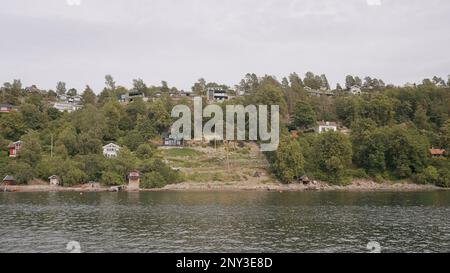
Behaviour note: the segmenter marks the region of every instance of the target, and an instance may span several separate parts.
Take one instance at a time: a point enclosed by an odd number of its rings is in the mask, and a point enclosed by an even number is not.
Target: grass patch
[[[205,172],[198,173],[200,172],[194,172],[196,173],[185,174],[184,177],[186,181],[197,182],[203,183],[206,182],[225,182],[242,181],[241,177],[237,174],[226,174],[222,172]]]
[[[168,149],[163,151],[163,153],[165,156],[172,157],[191,157],[200,156],[204,154],[205,153],[189,148],[175,148],[173,149]]]

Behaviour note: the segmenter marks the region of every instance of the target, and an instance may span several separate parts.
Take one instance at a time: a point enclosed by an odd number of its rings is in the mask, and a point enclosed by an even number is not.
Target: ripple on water
[[[378,241],[385,252],[445,252],[450,250],[450,193],[283,193],[246,192],[238,193],[184,193],[156,192],[126,194],[94,193],[81,196],[73,193],[27,193],[22,194],[0,193],[0,207],[2,214],[0,221],[0,252],[67,252],[66,246],[69,241],[79,241],[84,252],[365,252],[368,241]]]

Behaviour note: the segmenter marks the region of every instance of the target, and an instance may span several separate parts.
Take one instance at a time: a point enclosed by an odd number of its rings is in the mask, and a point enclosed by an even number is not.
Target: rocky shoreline
[[[157,189],[144,189],[139,191],[145,192],[158,191],[225,191],[276,191],[280,192],[287,191],[297,192],[318,191],[333,191],[356,192],[390,191],[407,192],[430,191],[449,190],[432,185],[424,185],[402,182],[388,182],[378,183],[368,180],[354,180],[350,185],[342,186],[332,185],[322,182],[317,182],[312,184],[306,185],[296,183],[287,185],[279,183],[252,183],[244,182],[230,183],[214,182],[204,183],[186,182],[178,184],[173,184]],[[46,185],[20,185],[18,186],[4,186],[0,187],[1,192],[93,192],[108,192],[127,191],[126,188],[108,187],[97,185],[94,186],[82,185],[71,187],[62,187]]]

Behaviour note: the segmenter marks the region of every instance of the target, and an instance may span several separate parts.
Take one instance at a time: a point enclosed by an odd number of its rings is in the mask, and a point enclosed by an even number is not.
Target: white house
[[[70,103],[62,102],[57,102],[53,104],[53,107],[60,111],[61,112],[65,112],[66,110],[69,114],[70,113],[77,110],[81,108],[81,106]]]
[[[106,144],[108,145],[103,146],[103,155],[108,158],[117,157],[117,155],[121,147],[113,143]]]
[[[317,124],[315,131],[318,133],[322,133],[328,131],[332,131],[336,132],[338,130],[337,128],[337,124],[336,122],[324,121],[319,121]]]
[[[360,95],[362,92],[361,87],[356,85],[354,86],[352,86],[349,91],[351,91],[349,92],[353,95]]]

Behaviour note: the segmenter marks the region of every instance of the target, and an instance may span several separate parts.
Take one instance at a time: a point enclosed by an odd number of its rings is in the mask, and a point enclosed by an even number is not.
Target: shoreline
[[[401,182],[389,182],[377,183],[373,181],[365,180],[354,180],[351,184],[344,186],[333,185],[322,182],[318,182],[312,185],[294,184],[268,183],[229,183],[213,182],[205,183],[185,182],[177,184],[170,184],[162,188],[148,189],[142,189],[138,191],[132,191],[122,190],[125,192],[159,192],[163,191],[172,192],[232,192],[240,191],[279,192],[412,192],[435,191],[446,191],[450,189],[442,188],[429,184],[417,184]],[[110,187],[99,186],[93,187],[84,185],[69,187],[64,187],[45,185],[18,185],[16,186],[0,186],[0,192],[21,193],[30,193],[34,192],[38,193],[47,192],[77,192],[81,193],[100,192],[118,192]]]

